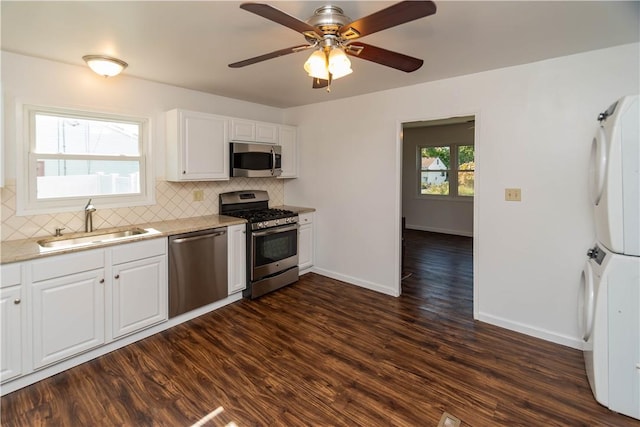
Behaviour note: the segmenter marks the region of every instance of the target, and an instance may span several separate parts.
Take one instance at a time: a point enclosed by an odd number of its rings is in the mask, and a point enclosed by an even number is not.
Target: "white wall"
[[[405,128],[403,132],[402,151],[402,214],[406,219],[407,228],[412,229],[467,236],[473,236],[473,198],[443,199],[421,197],[417,195],[417,170],[416,159],[418,147],[428,143],[436,142],[440,144],[474,144],[474,128],[468,123],[460,124]]]
[[[15,178],[15,164],[10,160],[15,158],[15,100],[40,105],[88,109],[147,117],[152,120],[152,146],[157,176],[163,177],[165,160],[164,153],[164,112],[174,108],[180,108],[209,113],[272,122],[281,123],[283,113],[280,109],[213,95],[127,76],[127,70],[121,75],[107,79],[97,75],[86,66],[77,66],[1,51],[2,90],[4,95],[4,118],[6,145],[5,179]]]
[[[594,240],[593,216],[586,189],[588,156],[598,113],[619,97],[639,91],[639,44],[634,44],[596,51],[325,103],[289,109],[284,116],[287,122],[298,124],[301,149],[300,179],[285,183],[285,202],[316,207],[316,267],[321,273],[393,295],[399,293],[400,215],[401,123],[476,114],[476,187],[474,241],[475,318],[574,347],[580,347],[577,322],[577,296],[580,273],[586,258],[585,253]],[[522,187],[522,203],[504,201],[504,187]],[[354,74],[336,82],[331,90],[338,91],[352,79],[363,78],[354,63]]]
[[[70,65],[6,52],[2,52],[2,75],[4,137],[5,153],[0,162],[4,164],[6,182],[1,190],[2,208],[2,220],[1,237],[3,241],[50,235],[56,227],[65,227],[65,233],[83,230],[83,204],[74,212],[20,216],[16,215],[16,172],[16,109],[19,102],[40,105],[94,110],[150,118],[151,150],[156,175],[155,190],[156,205],[109,209],[95,205],[99,209],[94,215],[94,226],[98,229],[218,213],[218,196],[220,192],[248,189],[268,190],[272,202],[277,205],[284,201],[282,179],[232,178],[228,181],[176,183],[164,181],[165,161],[165,131],[164,112],[174,108],[180,108],[229,116],[279,123],[284,115],[281,109],[246,102],[130,77],[127,73],[108,79],[98,76],[87,67]],[[203,202],[193,202],[192,192],[197,189],[204,193]]]

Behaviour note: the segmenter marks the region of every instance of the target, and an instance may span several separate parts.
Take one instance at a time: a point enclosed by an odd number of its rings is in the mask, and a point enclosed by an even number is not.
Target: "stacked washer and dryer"
[[[640,142],[639,101],[637,95],[622,97],[598,117],[600,124],[592,143],[590,165],[590,191],[595,211],[596,245],[588,251],[588,259],[581,277],[579,306],[579,319],[583,335],[585,364],[589,382],[596,400],[601,404],[616,412],[640,419]]]

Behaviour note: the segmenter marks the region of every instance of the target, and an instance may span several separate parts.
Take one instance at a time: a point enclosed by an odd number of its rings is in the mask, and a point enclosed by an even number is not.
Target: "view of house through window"
[[[419,146],[420,187],[418,192],[423,195],[462,196],[474,196],[474,145],[459,145],[453,144],[438,146]]]
[[[36,171],[36,200],[72,197],[89,197],[105,195],[128,195],[141,193],[141,184],[140,179],[142,159],[141,154],[141,123],[137,122],[116,121],[43,112],[35,112],[32,117],[34,139],[30,155],[32,165]]]

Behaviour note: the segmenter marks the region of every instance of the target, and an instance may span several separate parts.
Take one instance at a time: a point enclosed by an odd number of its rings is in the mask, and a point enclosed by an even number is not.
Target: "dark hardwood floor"
[[[408,230],[406,272],[412,274],[403,281],[403,295],[396,299],[311,273],[302,277],[298,283],[254,301],[240,301],[1,398],[1,426],[190,426],[216,409],[219,413],[203,425],[208,426],[384,426],[436,426],[444,410],[471,426],[639,426],[640,422],[611,412],[594,401],[587,381],[581,352],[472,320],[472,262],[471,239]]]

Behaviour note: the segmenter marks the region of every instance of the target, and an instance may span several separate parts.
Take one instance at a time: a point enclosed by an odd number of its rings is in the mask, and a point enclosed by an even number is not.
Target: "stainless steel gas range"
[[[242,294],[246,297],[253,299],[292,283],[298,280],[298,214],[287,210],[268,208],[269,199],[268,192],[259,190],[252,190],[223,193],[219,195],[219,214],[243,218],[247,220],[247,288]]]

